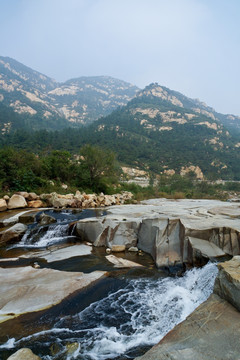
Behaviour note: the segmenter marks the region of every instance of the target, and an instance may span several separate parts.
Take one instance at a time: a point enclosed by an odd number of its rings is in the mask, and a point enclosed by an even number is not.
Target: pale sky
[[[36,70],[59,81],[63,81],[82,76],[109,75],[132,83],[142,88],[152,82],[156,82],[193,98],[198,98],[222,113],[232,113],[240,116],[240,0],[0,0],[0,55],[11,57]]]

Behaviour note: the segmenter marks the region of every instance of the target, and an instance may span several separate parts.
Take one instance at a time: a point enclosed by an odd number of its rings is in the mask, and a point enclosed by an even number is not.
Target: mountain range
[[[49,130],[58,129],[70,126],[86,125],[110,113],[119,106],[123,106],[134,97],[139,88],[124,81],[105,76],[87,77],[82,77],[69,80],[63,83],[59,83],[52,79],[8,57],[0,57],[0,127],[2,132],[7,132],[10,128],[29,127],[36,130],[45,128]]]
[[[198,100],[189,98],[178,92],[169,89],[156,83],[152,83],[142,90],[126,82],[105,76],[100,77],[83,77],[59,83],[9,58],[0,57],[0,128],[5,142],[16,145],[21,137],[21,147],[28,146],[33,147],[38,144],[39,149],[46,147],[68,150],[76,154],[79,144],[92,143],[113,150],[117,153],[119,161],[123,164],[157,173],[172,174],[176,173],[185,174],[192,171],[199,179],[204,177],[240,180],[240,120],[238,116],[221,114]],[[14,129],[37,130],[41,129],[58,130],[58,134],[44,133],[44,135],[27,135],[27,140],[23,140],[23,135],[10,138]],[[62,130],[68,126],[69,131]]]

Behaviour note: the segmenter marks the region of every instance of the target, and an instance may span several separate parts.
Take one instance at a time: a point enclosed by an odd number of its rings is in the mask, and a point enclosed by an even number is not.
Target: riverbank
[[[95,279],[87,284],[87,289],[101,293],[100,287],[96,287],[96,280],[102,282],[102,278],[113,278],[113,284],[119,281],[126,286],[126,273],[131,284],[131,302],[128,294],[130,288],[126,287],[126,297],[123,303],[119,303],[119,288],[110,293],[108,301],[102,294],[105,314],[94,327],[95,330],[104,326],[104,331],[93,333],[89,345],[93,340],[95,354],[106,351],[106,360],[120,355],[121,351],[132,358],[142,355],[126,345],[127,338],[124,331],[131,332],[132,343],[144,352],[152,345],[152,336],[147,337],[149,341],[146,346],[145,338],[139,329],[146,329],[145,322],[152,322],[160,305],[166,299],[166,306],[176,304],[182,309],[190,309],[188,301],[191,297],[192,288],[196,289],[194,304],[206,285],[204,275],[195,276],[200,269],[194,269],[188,274],[187,289],[177,286],[173,293],[173,284],[169,286],[170,294],[166,297],[166,287],[162,285],[171,280],[159,270],[165,269],[177,273],[188,267],[205,264],[209,259],[216,260],[225,259],[239,254],[240,208],[238,204],[211,200],[179,200],[153,199],[134,205],[117,205],[100,209],[63,209],[9,210],[5,213],[8,217],[8,226],[5,230],[5,237],[11,226],[24,226],[24,231],[19,237],[8,241],[3,236],[0,251],[0,269],[2,273],[2,318],[5,329],[13,329],[18,322],[26,325],[22,337],[28,339],[29,331],[26,319],[36,315],[35,328],[30,331],[33,335],[30,342],[17,338],[15,342],[2,344],[11,348],[5,350],[3,359],[6,360],[15,347],[30,346],[44,360],[51,350],[47,344],[50,336],[52,344],[56,342],[55,329],[70,329],[69,340],[74,332],[74,341],[82,346],[83,341],[79,333],[89,327],[96,305],[87,304],[83,310],[86,315],[84,329],[79,330],[79,322],[73,322],[81,315],[62,313],[55,324],[54,319],[48,333],[41,335],[46,326],[42,312],[51,311],[58,307],[61,314],[62,304],[68,301],[73,296],[71,308],[75,307],[75,292],[82,291],[80,279]],[[205,318],[211,310],[213,314],[213,322],[218,320],[230,299],[218,300],[227,285],[231,275],[220,276],[219,290],[210,299],[210,304],[203,309],[205,315],[199,323],[203,328]],[[121,323],[123,315],[119,311],[123,308],[131,317],[131,328],[126,328],[125,321],[129,323],[128,317]],[[62,337],[58,334],[61,339],[58,351],[66,351],[66,332]],[[206,272],[207,278],[214,282],[216,265]],[[236,256],[231,277],[240,269]],[[188,324],[188,329],[192,328],[199,318],[193,316],[193,323]],[[167,309],[161,308],[157,325]],[[38,312],[44,329],[38,329]],[[156,307],[152,308],[159,295],[163,296]],[[229,325],[223,316],[219,326]],[[113,312],[107,314],[113,305],[113,299],[117,302]],[[90,359],[90,348],[86,347],[84,353]],[[238,290],[234,291],[231,297],[239,299]],[[229,340],[233,327],[229,326],[229,332],[225,333]],[[113,351],[116,342],[119,346],[119,354]],[[19,283],[24,285],[24,294],[20,293]],[[186,351],[178,354],[194,354],[186,347]],[[181,322],[195,307],[189,312],[184,311],[185,317],[179,317]],[[36,332],[38,340],[39,347],[34,345]],[[135,330],[139,336],[138,343],[134,342],[136,338]],[[230,285],[230,291],[234,282],[239,282],[237,277]],[[170,319],[178,316],[169,312]],[[230,312],[229,318],[234,317],[235,311]],[[213,313],[214,305],[220,312]],[[48,298],[40,295],[45,293],[46,287]],[[124,307],[129,301],[132,308]],[[103,346],[103,339],[107,339],[107,345]],[[154,328],[154,333],[158,335],[158,328]],[[155,290],[159,280],[159,287],[156,294]],[[203,335],[199,334],[199,344]],[[113,327],[117,328],[117,333],[113,331]],[[10,334],[10,330],[1,335]],[[159,341],[160,337],[155,339],[155,343]],[[167,317],[164,322],[170,323]],[[209,357],[198,357],[202,360]],[[168,329],[161,337],[172,329]],[[108,317],[109,323],[104,322]],[[142,292],[146,286],[146,293]],[[34,281],[30,283],[31,277]]]

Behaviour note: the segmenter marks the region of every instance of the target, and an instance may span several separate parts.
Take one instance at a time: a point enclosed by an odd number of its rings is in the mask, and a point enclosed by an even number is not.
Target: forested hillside
[[[136,93],[139,89],[135,86],[123,81],[106,76],[86,77],[82,77],[66,81],[65,83],[59,83],[52,79],[10,58],[4,57],[0,57],[0,132],[5,133],[20,128],[37,130],[42,129],[53,130],[68,127],[78,127],[92,122],[96,120],[100,117],[108,114],[118,107],[126,104]],[[12,111],[16,114],[15,119],[11,120]]]
[[[153,83],[125,106],[115,111],[110,115],[95,122],[90,126],[80,129],[70,129],[66,131],[47,132],[41,131],[31,134],[25,131],[18,131],[1,137],[2,145],[7,144],[25,149],[32,149],[36,152],[57,149],[67,150],[74,154],[78,153],[80,147],[87,143],[100,146],[105,149],[110,149],[115,152],[120,163],[149,171],[155,174],[185,174],[191,171],[199,178],[240,180],[240,154],[239,150],[240,140],[234,138],[219,121],[200,112],[188,109],[174,96],[166,99],[158,95],[162,93],[162,88]]]

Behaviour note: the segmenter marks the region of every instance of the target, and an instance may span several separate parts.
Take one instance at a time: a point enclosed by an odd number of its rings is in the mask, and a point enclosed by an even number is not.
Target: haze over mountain
[[[204,177],[240,179],[240,137],[233,137],[222,122],[228,122],[228,116],[219,114],[199,101],[190,99],[181,94],[155,84],[151,84],[137,94],[127,105],[92,124],[89,129],[88,138],[101,145],[114,149],[119,155],[120,161],[126,162],[132,166],[150,170],[156,173],[164,173],[169,174],[178,173],[185,174],[192,170],[199,179]],[[229,128],[239,129],[239,118],[232,117],[234,120],[230,123]]]
[[[1,77],[0,82],[0,122],[3,138],[2,142],[7,141],[16,146],[21,143],[21,147],[28,146],[32,148],[38,143],[39,149],[49,146],[56,149],[64,149],[77,153],[80,144],[88,143],[97,144],[115,151],[120,161],[124,164],[158,173],[164,173],[168,174],[194,172],[199,179],[205,176],[213,178],[240,179],[240,118],[233,115],[223,115],[198,100],[189,98],[180,93],[154,83],[140,91],[137,87],[123,81],[104,76],[100,77],[83,77],[70,80],[64,83],[59,83],[27,67],[12,59],[1,57],[0,62]],[[41,129],[52,130],[59,130],[74,126],[74,130],[63,131],[59,133],[39,135],[37,141],[33,133],[24,140],[23,136],[14,135],[14,129],[21,129],[29,131]],[[81,125],[90,125],[83,129]],[[7,134],[15,136],[11,138]],[[79,131],[75,128],[80,126]]]
[[[59,129],[64,127],[82,125],[88,124],[96,120],[100,117],[108,114],[119,106],[125,105],[136,93],[140,89],[124,81],[105,76],[89,77],[82,77],[69,80],[64,83],[58,83],[54,80],[12,59],[4,57],[0,57],[0,126],[3,133],[9,130],[10,128],[29,127],[36,129],[44,128],[49,129]],[[13,115],[13,112],[20,116]]]

